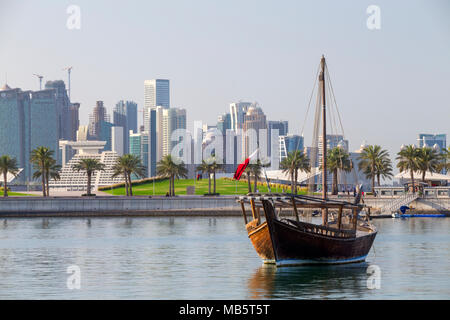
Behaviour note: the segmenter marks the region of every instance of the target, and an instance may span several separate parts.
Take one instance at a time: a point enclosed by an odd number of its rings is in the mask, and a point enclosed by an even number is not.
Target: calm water
[[[313,267],[277,268],[262,264],[246,235],[242,218],[237,217],[221,218],[93,218],[89,221],[83,218],[17,219],[0,220],[0,299],[7,299],[247,299],[309,299],[313,298],[340,299],[450,299],[450,218],[428,218],[375,220],[379,233],[366,263],[352,265]],[[78,265],[81,271],[81,289],[72,291],[67,288],[67,268],[71,265]],[[368,265],[378,265],[381,271],[381,289],[367,289]]]

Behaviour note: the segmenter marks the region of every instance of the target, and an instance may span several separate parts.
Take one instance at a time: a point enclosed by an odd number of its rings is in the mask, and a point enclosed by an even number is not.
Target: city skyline
[[[350,150],[356,150],[364,141],[368,144],[378,144],[388,149],[393,159],[401,144],[416,144],[417,132],[448,134],[449,94],[445,87],[445,77],[450,74],[450,67],[446,54],[449,50],[449,23],[442,14],[449,5],[440,0],[429,4],[415,2],[391,3],[379,1],[382,17],[381,30],[368,30],[365,25],[367,17],[365,10],[370,2],[350,6],[350,2],[313,4],[299,4],[287,1],[277,5],[264,2],[258,3],[256,9],[262,20],[266,17],[267,25],[257,20],[250,2],[241,4],[239,12],[231,12],[232,5],[195,3],[192,9],[177,1],[174,9],[167,3],[139,4],[138,9],[153,9],[144,14],[126,7],[120,14],[119,7],[98,3],[79,2],[82,22],[80,30],[68,30],[65,25],[68,16],[65,4],[51,5],[45,1],[38,4],[27,4],[36,9],[34,15],[41,17],[40,24],[33,30],[35,19],[27,12],[21,12],[22,26],[14,19],[24,4],[5,1],[2,5],[0,34],[7,49],[0,52],[0,72],[8,76],[8,84],[14,88],[36,90],[40,87],[34,72],[44,75],[44,81],[63,79],[67,85],[65,66],[72,65],[71,92],[72,102],[80,102],[80,123],[86,125],[93,105],[99,100],[103,101],[109,115],[119,100],[132,100],[137,102],[139,111],[144,108],[144,80],[156,78],[171,79],[170,104],[188,110],[188,130],[196,119],[201,119],[211,125],[216,123],[218,115],[228,112],[229,104],[236,101],[257,101],[271,120],[289,119],[290,133],[300,134],[320,54],[325,53],[332,75],[332,79]],[[149,52],[147,44],[135,39],[146,32],[162,49]],[[118,42],[122,41],[131,48],[119,56],[113,51],[96,50],[104,46],[106,50]],[[319,14],[321,10],[326,13],[330,25],[336,24],[336,30],[319,27]],[[310,115],[304,131],[305,145],[310,145],[313,119]],[[156,13],[171,13],[177,22],[169,25]],[[26,52],[13,44],[23,40],[24,33],[30,38]],[[95,22],[91,19],[93,13],[107,7],[111,9]],[[49,41],[54,37],[62,40],[51,44],[52,52],[35,39]],[[119,15],[130,23],[124,29],[114,23]],[[229,16],[240,19],[240,28],[226,22]],[[235,52],[225,49],[233,43],[241,48]],[[210,40],[209,47],[197,46],[206,38]],[[199,17],[198,23],[192,25],[186,22]],[[424,44],[420,49],[414,44],[419,40]],[[432,54],[433,59],[423,59],[424,54]],[[53,14],[60,17],[56,19],[44,19]],[[407,36],[412,31],[417,35],[414,39]],[[89,48],[89,55],[81,54]],[[42,59],[28,59],[33,55]],[[406,5],[409,14],[403,13]],[[410,21],[422,21],[416,25]],[[208,24],[209,32],[203,29]],[[359,44],[350,46],[350,41]],[[186,30],[180,28],[187,23]]]

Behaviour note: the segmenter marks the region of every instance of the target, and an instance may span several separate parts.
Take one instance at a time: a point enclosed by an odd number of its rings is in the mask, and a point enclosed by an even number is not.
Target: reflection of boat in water
[[[361,198],[361,190],[353,203],[329,199],[327,192],[327,143],[322,143],[322,198],[289,194],[249,194],[238,199],[241,205],[248,235],[257,253],[265,262],[274,263],[278,266],[283,266],[305,264],[336,264],[358,262],[364,261],[371,248],[377,232],[375,227],[367,221],[358,220],[358,213],[364,208],[368,209],[367,218],[370,214],[370,208],[358,203]],[[318,99],[322,105],[322,136],[327,137],[326,126],[325,79],[328,74],[324,56],[320,61],[321,71],[318,77],[321,90],[319,90]],[[316,210],[322,212],[322,224],[315,224],[299,220],[299,210]],[[295,213],[296,219],[283,219],[275,210],[287,208]],[[253,220],[247,223],[245,204],[251,206]],[[329,219],[329,210],[337,210],[337,217]],[[264,216],[260,213],[263,208]]]
[[[284,268],[278,268],[272,264],[264,264],[257,269],[247,282],[250,299],[270,299],[277,298],[284,299],[309,298],[320,297],[339,298],[347,296],[357,297],[362,295],[367,289],[365,285],[367,276],[366,272],[368,264],[364,262],[358,264],[342,265],[312,266],[307,266]]]

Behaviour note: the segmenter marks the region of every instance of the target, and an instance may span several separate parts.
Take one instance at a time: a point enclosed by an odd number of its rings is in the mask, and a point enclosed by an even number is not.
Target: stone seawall
[[[0,217],[67,216],[121,216],[125,215],[140,216],[177,216],[181,215],[200,216],[242,216],[240,205],[235,200],[235,196],[219,196],[215,197],[195,196],[181,196],[173,198],[161,197],[146,197],[142,196],[128,197],[116,196],[118,197],[52,197],[48,198],[36,197],[12,197],[0,200]],[[450,198],[420,198],[408,205],[417,213],[441,213],[450,214]],[[364,203],[374,208],[371,215],[376,216],[380,208],[392,200],[391,198],[381,198],[364,197]],[[353,201],[353,197],[339,197],[339,200]],[[246,214],[251,214],[249,209]]]
[[[0,200],[0,216],[18,217],[45,216],[114,216],[123,215],[146,216],[169,215],[187,215],[216,216],[227,215],[231,216],[242,215],[241,209],[239,204],[235,202],[235,196],[206,197],[202,196],[182,196],[173,198],[161,197],[144,197],[140,196],[132,197],[118,197],[52,197],[48,198],[36,197],[12,197]]]

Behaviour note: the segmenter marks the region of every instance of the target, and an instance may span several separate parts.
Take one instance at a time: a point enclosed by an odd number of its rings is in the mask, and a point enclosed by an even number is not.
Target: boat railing
[[[353,230],[338,229],[327,226],[313,224],[305,222],[297,222],[292,220],[288,221],[292,223],[295,225],[301,230],[305,232],[318,234],[326,236],[334,237],[347,238],[353,238],[356,236],[356,232]]]

